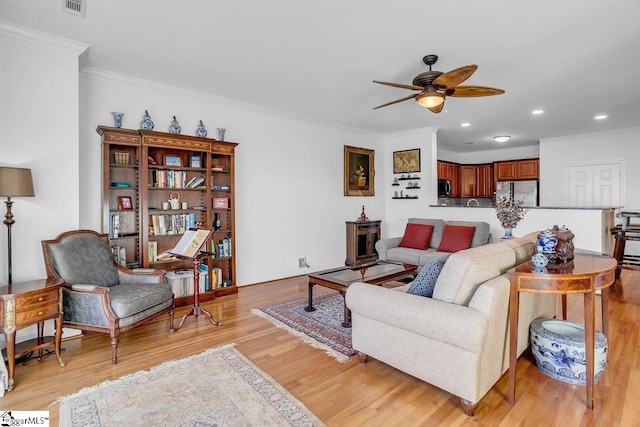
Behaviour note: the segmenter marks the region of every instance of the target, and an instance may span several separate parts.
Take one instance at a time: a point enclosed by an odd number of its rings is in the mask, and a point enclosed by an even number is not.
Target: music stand
[[[211,230],[201,229],[191,229],[186,232],[173,250],[168,252],[182,259],[192,259],[193,263],[194,277],[194,301],[192,306],[187,313],[184,314],[177,328],[174,328],[174,332],[179,330],[183,325],[187,317],[191,316],[198,317],[199,314],[204,314],[215,326],[220,326],[223,324],[214,320],[210,312],[200,306],[200,301],[199,280],[201,259],[213,253],[199,250],[204,245],[211,234]]]

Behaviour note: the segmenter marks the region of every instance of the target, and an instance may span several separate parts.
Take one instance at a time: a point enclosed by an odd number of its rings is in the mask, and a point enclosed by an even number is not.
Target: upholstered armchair
[[[112,353],[112,363],[117,364],[117,351],[120,334],[136,327],[164,313],[169,313],[171,331],[173,331],[174,311],[174,299],[171,287],[165,283],[163,270],[154,270],[148,274],[136,274],[133,270],[127,269],[116,262],[111,251],[108,236],[91,230],[68,231],[51,240],[42,241],[42,246],[46,270],[48,278],[62,278],[66,283],[63,289],[62,303],[63,307],[63,326],[83,330],[109,334],[111,339]]]

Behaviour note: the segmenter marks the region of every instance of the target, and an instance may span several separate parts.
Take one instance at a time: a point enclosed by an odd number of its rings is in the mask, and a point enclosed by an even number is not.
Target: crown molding
[[[82,59],[85,58],[89,49],[89,45],[68,39],[63,38],[14,24],[0,19],[0,34],[37,44],[71,53],[76,55]]]

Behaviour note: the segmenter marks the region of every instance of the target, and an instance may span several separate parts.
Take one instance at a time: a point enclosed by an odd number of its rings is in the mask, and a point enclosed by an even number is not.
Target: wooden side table
[[[65,367],[65,363],[60,356],[60,349],[62,333],[62,308],[61,289],[64,281],[57,279],[43,279],[0,286],[0,332],[5,333],[9,376],[8,391],[12,390],[14,386],[14,379],[15,359],[32,351],[39,350],[39,360],[44,359],[44,348],[53,344],[55,348],[55,353],[61,367]],[[37,324],[37,338],[19,344],[20,348],[16,352],[15,334],[19,330],[35,324]],[[44,326],[44,320],[55,319],[56,332],[54,338],[43,336]]]
[[[586,406],[593,410],[594,402],[594,355],[595,333],[595,292],[601,289],[602,303],[602,315],[603,333],[608,337],[608,310],[609,288],[614,282],[617,263],[615,259],[609,256],[596,254],[576,253],[573,260],[565,264],[548,265],[547,273],[532,273],[533,265],[531,260],[507,271],[511,283],[509,316],[510,340],[509,389],[508,400],[512,406],[515,402],[515,390],[517,354],[517,341],[519,302],[519,292],[563,294],[563,317],[566,317],[564,305],[566,294],[572,294],[583,293],[584,299],[586,370]]]

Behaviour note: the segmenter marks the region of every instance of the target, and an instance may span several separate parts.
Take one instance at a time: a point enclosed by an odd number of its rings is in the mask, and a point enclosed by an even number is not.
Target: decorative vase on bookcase
[[[213,224],[212,224],[215,231],[217,231],[221,229],[221,219],[220,214],[221,213],[217,212],[215,213],[214,214],[214,219]]]

